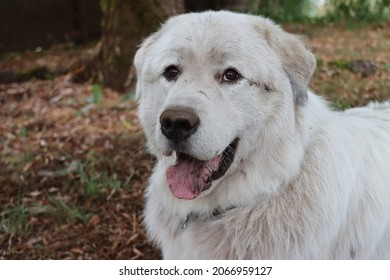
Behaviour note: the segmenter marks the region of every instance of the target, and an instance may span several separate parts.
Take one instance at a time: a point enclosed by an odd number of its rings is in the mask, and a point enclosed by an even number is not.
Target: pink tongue
[[[172,193],[176,198],[190,200],[196,198],[208,185],[211,180],[211,176],[213,171],[217,170],[221,160],[219,156],[209,161],[200,161],[195,159],[191,159],[187,157],[179,157],[175,165],[171,166],[167,169],[166,173],[168,184]]]

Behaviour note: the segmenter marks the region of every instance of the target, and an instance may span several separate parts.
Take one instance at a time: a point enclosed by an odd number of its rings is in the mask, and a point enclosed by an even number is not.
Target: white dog
[[[223,11],[186,14],[170,18],[158,32],[146,39],[134,57],[138,78],[136,93],[139,99],[139,116],[145,131],[149,149],[158,159],[146,193],[145,223],[148,234],[162,250],[165,259],[390,259],[390,102],[342,112],[333,112],[322,99],[308,90],[309,80],[315,68],[315,59],[298,37],[285,32],[269,20],[259,17]]]

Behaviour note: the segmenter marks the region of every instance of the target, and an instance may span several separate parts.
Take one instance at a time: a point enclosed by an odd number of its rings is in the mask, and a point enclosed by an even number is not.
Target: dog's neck
[[[204,221],[212,219],[217,219],[224,215],[227,212],[236,208],[236,206],[232,206],[225,209],[219,207],[215,209],[214,210],[211,214],[211,215],[206,216],[202,215],[192,212],[188,214],[185,218],[180,220],[180,227],[183,231],[184,230],[186,229],[188,224],[195,219],[201,219]]]

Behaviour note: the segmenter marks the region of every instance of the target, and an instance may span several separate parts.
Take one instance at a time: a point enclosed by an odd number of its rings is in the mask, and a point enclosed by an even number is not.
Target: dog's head
[[[183,199],[193,199],[207,190],[211,191],[219,181],[237,170],[241,160],[250,157],[254,146],[261,144],[262,135],[269,134],[275,137],[275,142],[281,141],[276,131],[285,130],[284,135],[288,134],[289,126],[294,126],[294,118],[297,108],[305,104],[307,97],[307,86],[315,66],[314,56],[305,48],[298,37],[285,32],[269,20],[259,17],[227,12],[206,12],[181,15],[169,19],[158,32],[146,39],[136,54],[134,61],[138,78],[136,94],[139,99],[139,117],[144,128],[150,150],[160,159],[164,157],[172,157],[176,162],[166,169],[167,181],[174,196]]]

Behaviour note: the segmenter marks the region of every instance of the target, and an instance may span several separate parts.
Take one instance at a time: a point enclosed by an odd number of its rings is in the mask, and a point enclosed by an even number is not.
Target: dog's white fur
[[[315,66],[315,58],[304,46],[299,37],[287,33],[269,20],[259,17],[222,11],[179,15],[168,20],[159,31],[145,40],[135,57],[138,80],[139,116],[146,133],[149,149],[158,159],[146,193],[145,223],[148,234],[162,250],[163,258],[170,259],[390,259],[390,102],[339,112],[331,111],[325,102],[306,88]],[[234,161],[224,176],[213,183],[211,188],[192,200],[179,200],[172,195],[167,184],[166,169],[175,162],[175,154],[160,129],[159,115],[170,106],[190,106],[199,116],[201,126],[191,138],[188,152],[199,159],[208,160],[223,151],[236,136],[240,138]],[[224,69],[234,66],[244,77],[234,84],[221,81]],[[174,81],[167,81],[162,74],[168,65],[180,65],[180,77]],[[213,215],[214,209],[222,209],[221,215]]]

